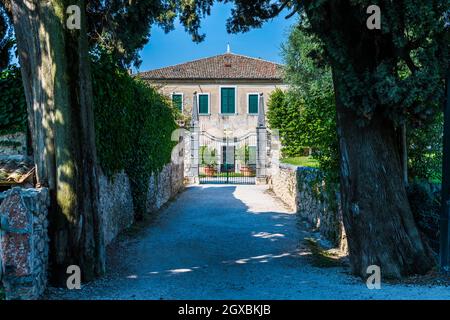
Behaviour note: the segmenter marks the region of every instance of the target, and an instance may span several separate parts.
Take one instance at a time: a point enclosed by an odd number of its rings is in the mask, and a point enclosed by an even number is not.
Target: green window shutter
[[[221,88],[221,113],[230,114],[235,113],[235,88]]]
[[[199,114],[207,114],[209,113],[208,106],[208,100],[209,96],[205,94],[200,94],[199,97]]]
[[[182,111],[182,95],[180,94],[173,94],[172,97],[172,102],[174,106],[175,107],[180,111]]]
[[[258,98],[259,98],[257,94],[250,94],[248,100],[249,98],[248,104],[249,102],[249,108],[248,112],[251,114],[257,114],[258,112]]]
[[[229,113],[235,113],[235,89],[233,88],[229,88],[229,92],[228,99],[229,97],[229,102],[228,107],[229,105]]]
[[[221,113],[228,113],[228,106],[227,89],[225,88],[221,88]]]

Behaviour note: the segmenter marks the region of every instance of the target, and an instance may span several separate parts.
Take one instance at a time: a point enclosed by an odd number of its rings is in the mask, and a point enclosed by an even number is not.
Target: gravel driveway
[[[308,232],[303,222],[268,192],[265,186],[202,185],[189,187],[164,209],[157,213],[154,220],[134,235],[123,237],[110,248],[107,274],[100,279],[82,286],[82,290],[49,289],[48,299],[450,299],[450,288],[441,286],[431,287],[382,284],[382,290],[369,290],[361,280],[350,276],[345,267],[318,268],[311,263],[311,254],[303,238],[318,236]]]

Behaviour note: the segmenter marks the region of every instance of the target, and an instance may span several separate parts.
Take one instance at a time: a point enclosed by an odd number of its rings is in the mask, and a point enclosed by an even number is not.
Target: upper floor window
[[[199,114],[202,115],[209,114],[209,94],[207,93],[199,93],[198,96],[198,102]]]
[[[172,96],[172,102],[174,107],[176,107],[181,113],[183,110],[183,94],[181,93],[173,93]]]
[[[236,101],[236,88],[234,87],[222,87],[220,93],[221,91],[221,113],[224,114],[235,114],[236,106],[235,107]]]
[[[252,93],[248,94],[248,113],[251,114],[258,114],[259,102],[259,94],[257,93]]]

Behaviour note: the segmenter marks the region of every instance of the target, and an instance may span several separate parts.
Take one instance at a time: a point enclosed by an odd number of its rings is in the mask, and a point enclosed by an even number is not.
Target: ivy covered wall
[[[162,95],[143,81],[128,74],[126,70],[117,66],[108,55],[93,56],[92,75],[94,94],[94,108],[97,152],[99,163],[104,173],[111,178],[116,173],[124,171],[130,179],[136,216],[139,220],[146,211],[145,202],[149,180],[152,174],[158,173],[166,164],[170,162],[172,149],[177,142],[171,141],[171,134],[177,127],[175,120],[178,113],[167,98]],[[27,119],[26,102],[19,68],[13,66],[0,73],[0,135],[9,135],[18,132],[27,132]]]
[[[136,218],[141,219],[147,208],[145,199],[147,192],[149,180],[151,175],[160,171],[164,165],[170,162],[171,152],[176,143],[171,140],[171,134],[177,128],[175,118],[177,113],[168,100],[143,81],[129,75],[127,71],[116,66],[108,56],[102,55],[94,61],[92,69],[93,74],[95,129],[96,127],[96,143],[99,162],[105,174],[110,177],[114,174],[123,170],[130,179]]]

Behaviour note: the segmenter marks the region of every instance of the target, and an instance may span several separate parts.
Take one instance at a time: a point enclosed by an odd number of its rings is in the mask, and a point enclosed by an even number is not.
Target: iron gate
[[[203,132],[199,138],[199,181],[203,184],[255,184],[256,168],[256,133],[249,133],[241,137],[215,137]]]

